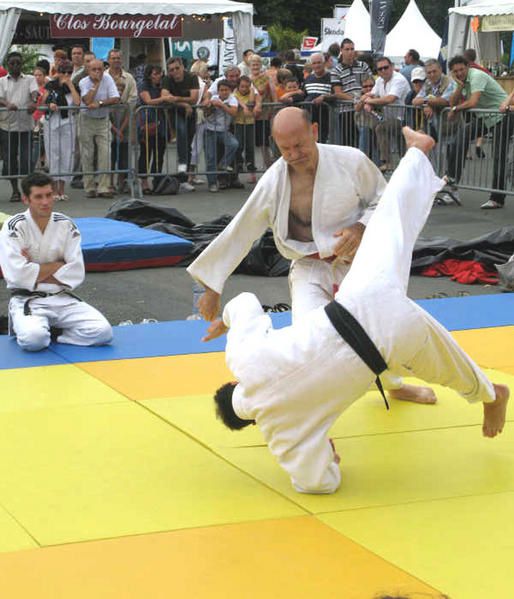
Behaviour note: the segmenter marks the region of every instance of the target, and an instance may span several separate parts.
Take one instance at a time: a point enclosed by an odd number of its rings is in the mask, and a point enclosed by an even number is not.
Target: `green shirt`
[[[476,108],[485,110],[498,111],[501,103],[507,98],[507,94],[494,78],[479,69],[469,68],[467,77],[464,83],[464,90],[467,101],[469,100],[472,94],[476,92],[480,92],[479,100]],[[502,116],[499,114],[486,115],[483,119],[485,126],[489,128],[501,120]]]

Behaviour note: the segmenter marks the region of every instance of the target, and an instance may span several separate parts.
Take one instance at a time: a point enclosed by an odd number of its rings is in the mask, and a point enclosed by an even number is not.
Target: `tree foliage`
[[[302,31],[298,32],[294,29],[277,24],[274,24],[268,27],[268,32],[272,41],[272,49],[280,52],[294,48],[299,48],[301,45],[303,37],[309,33],[306,29]]]
[[[308,4],[308,10],[304,0],[254,0],[254,5],[256,12],[254,19],[255,23],[264,26],[279,25],[290,28],[297,32],[307,29],[310,35],[320,36],[320,19],[332,17],[333,13],[334,0],[317,0]],[[448,14],[448,8],[454,7],[454,0],[416,0],[418,7],[427,21],[438,34],[442,35],[445,19]],[[390,28],[394,26],[405,10],[409,0],[393,0],[393,11]],[[349,5],[352,0],[348,0]],[[367,5],[368,0],[364,0]]]

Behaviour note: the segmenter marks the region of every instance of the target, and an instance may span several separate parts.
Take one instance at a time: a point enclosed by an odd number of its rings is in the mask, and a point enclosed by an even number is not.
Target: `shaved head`
[[[281,134],[288,131],[293,134],[303,131],[311,126],[310,116],[306,111],[296,107],[286,107],[278,112],[273,121],[272,133],[275,138],[275,134]]]
[[[289,167],[298,170],[312,170],[317,166],[318,152],[316,143],[318,135],[318,127],[316,123],[311,123],[309,114],[304,110],[294,107],[288,107],[279,111],[273,121],[272,132],[274,140],[281,152],[283,159],[288,163]]]

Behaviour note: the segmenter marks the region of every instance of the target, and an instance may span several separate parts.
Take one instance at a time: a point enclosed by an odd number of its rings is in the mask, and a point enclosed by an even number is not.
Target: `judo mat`
[[[0,336],[0,405],[2,472],[0,479],[0,564],[2,597],[17,598],[214,598],[323,598],[370,599],[388,595],[418,599],[446,595],[452,599],[507,598],[514,596],[514,584],[509,568],[514,559],[514,409],[511,401],[504,433],[493,440],[481,437],[481,405],[470,405],[450,390],[435,386],[439,401],[432,407],[391,400],[391,411],[387,412],[377,391],[370,391],[338,419],[331,433],[341,457],[342,486],[330,497],[294,493],[288,478],[269,453],[256,426],[236,433],[227,430],[214,418],[212,391],[231,377],[224,363],[222,339],[211,345],[199,342],[205,322],[171,322],[115,328],[115,340],[111,348],[75,348],[57,344],[38,354],[22,353],[11,338]],[[493,381],[507,383],[514,391],[514,293],[490,296],[423,301],[423,306],[443,322],[467,352],[487,371]],[[288,324],[288,314],[273,315],[276,326]]]
[[[177,236],[143,228],[131,223],[118,221],[106,218],[90,217],[73,219],[82,234],[82,247],[86,271],[106,271],[125,270],[158,266],[168,266],[175,265],[191,252],[193,244],[189,241]]]

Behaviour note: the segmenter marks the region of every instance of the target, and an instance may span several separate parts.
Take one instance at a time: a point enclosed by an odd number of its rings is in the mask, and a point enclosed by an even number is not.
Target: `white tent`
[[[0,60],[4,57],[11,44],[19,17],[22,11],[51,14],[83,14],[87,15],[96,14],[115,14],[178,15],[192,15],[219,14],[232,16],[236,43],[236,49],[238,60],[242,59],[242,52],[247,48],[253,47],[253,29],[252,25],[253,5],[249,3],[239,2],[228,0],[184,0],[176,2],[172,1],[136,0],[124,0],[101,2],[101,0],[82,0],[78,1],[58,0],[51,2],[47,0],[12,0],[4,1],[0,0],[0,30],[2,34],[0,41]]]
[[[476,16],[480,17],[498,15],[514,15],[514,0],[471,0],[463,6],[449,9],[449,30],[448,53],[449,58],[462,53],[467,47],[476,48],[479,61],[499,62],[500,58],[499,32],[473,32],[470,27],[470,19]]]
[[[427,22],[418,8],[415,0],[410,0],[408,5],[399,21],[387,36],[385,46],[384,55],[390,57],[392,60],[397,61],[403,58],[409,49],[413,49],[417,50],[422,58],[437,58],[441,44],[441,39],[434,31]]]
[[[352,40],[355,44],[356,51],[367,51],[371,50],[370,17],[368,12],[361,0],[354,0],[345,18],[345,24],[344,37]],[[312,50],[318,52],[323,52],[327,51],[329,46],[334,40],[331,38],[327,37]],[[336,40],[340,43],[342,39]]]
[[[348,12],[346,19],[345,37],[350,39],[354,42],[356,51],[371,51],[371,27],[370,16],[362,1],[363,0],[354,0]]]

